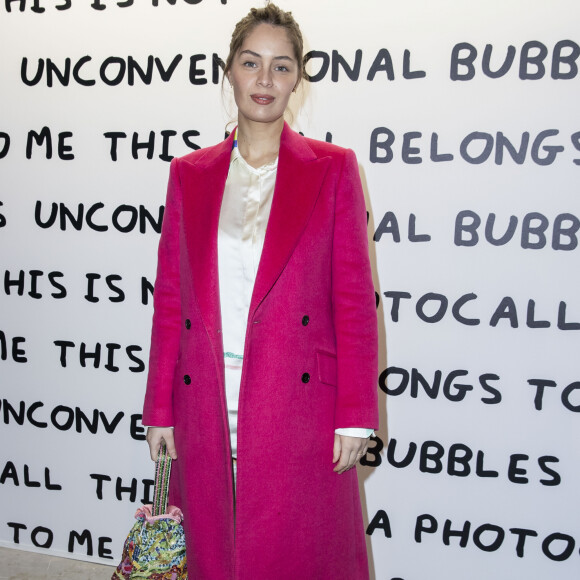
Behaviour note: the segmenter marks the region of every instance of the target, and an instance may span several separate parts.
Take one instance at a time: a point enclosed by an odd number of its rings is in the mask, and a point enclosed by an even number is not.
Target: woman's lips
[[[254,94],[252,95],[251,96],[252,100],[258,104],[263,105],[267,105],[273,102],[274,101],[274,97],[270,95],[260,94]]]

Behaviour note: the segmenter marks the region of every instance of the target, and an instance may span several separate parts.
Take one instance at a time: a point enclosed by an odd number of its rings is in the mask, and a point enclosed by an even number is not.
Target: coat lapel
[[[330,158],[317,158],[303,137],[293,131],[285,124],[281,139],[275,189],[264,245],[252,297],[249,319],[266,296],[284,269],[306,226],[313,210],[329,165]]]
[[[221,357],[221,336],[217,333],[221,326],[218,272],[217,240],[220,209],[227,177],[233,140],[233,134],[228,139],[212,148],[198,161],[182,171],[184,225],[194,293],[197,299],[203,321],[217,356]]]

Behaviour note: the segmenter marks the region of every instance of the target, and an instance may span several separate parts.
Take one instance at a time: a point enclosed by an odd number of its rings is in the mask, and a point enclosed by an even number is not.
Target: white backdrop
[[[300,22],[311,58],[307,68],[313,78],[297,96],[293,126],[308,135],[355,149],[366,193],[381,333],[381,427],[373,449],[360,469],[371,565],[376,580],[576,579],[580,572],[580,537],[578,424],[580,408],[579,200],[580,118],[578,114],[580,6],[574,0],[526,1],[390,0],[288,0],[284,5]],[[232,27],[254,3],[244,0],[94,0],[7,0],[0,5],[0,139],[0,306],[0,545],[115,564],[136,507],[148,494],[152,470],[139,420],[145,381],[158,230],[170,158],[220,141],[233,110],[213,55],[225,60]]]

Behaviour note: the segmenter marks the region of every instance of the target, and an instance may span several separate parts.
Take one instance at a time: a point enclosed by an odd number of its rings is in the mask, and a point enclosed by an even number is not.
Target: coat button
[[[191,327],[191,323],[190,319],[186,319],[185,322],[185,327],[188,331]]]
[[[304,315],[302,319],[302,324],[303,326],[307,326],[309,323],[309,317],[308,315]]]
[[[191,377],[188,375],[184,375],[184,379],[183,377],[184,382],[186,385],[190,385],[191,383]]]
[[[304,383],[308,383],[310,379],[310,377],[309,373],[304,373],[301,378],[302,382]]]

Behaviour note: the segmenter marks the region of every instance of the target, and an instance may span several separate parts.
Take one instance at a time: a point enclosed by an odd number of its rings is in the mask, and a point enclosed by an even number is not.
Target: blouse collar
[[[241,154],[238,147],[238,129],[236,126],[230,161],[230,166],[235,163],[241,164],[246,170],[259,176],[263,176],[277,169],[278,161],[278,157],[272,161],[265,164],[257,168],[254,167],[247,163]]]

